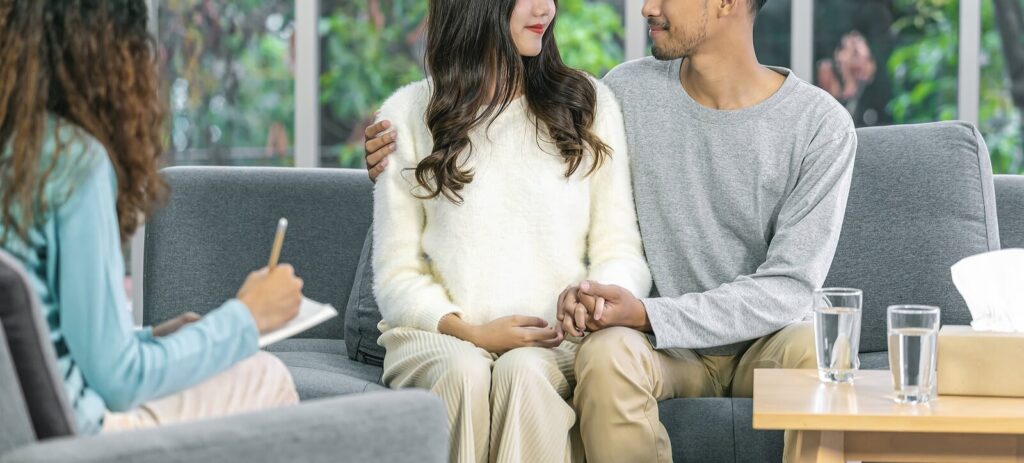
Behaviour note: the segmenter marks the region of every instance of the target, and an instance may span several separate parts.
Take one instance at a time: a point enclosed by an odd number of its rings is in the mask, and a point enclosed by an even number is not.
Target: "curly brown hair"
[[[0,148],[5,148],[8,154],[0,156],[0,197],[2,201],[2,224],[5,231],[13,229],[24,239],[35,219],[46,212],[45,186],[63,152],[54,153],[47,164],[41,160],[47,117],[56,116],[81,128],[105,147],[118,179],[117,210],[122,242],[126,241],[151,211],[154,203],[166,197],[166,186],[158,172],[158,162],[163,148],[165,107],[159,95],[161,86],[157,76],[155,41],[147,30],[148,12],[144,0],[0,0]]]
[[[537,57],[521,57],[510,33],[510,20],[516,0],[431,0],[428,18],[426,64],[432,78],[433,92],[427,110],[426,121],[433,138],[433,151],[415,166],[415,176],[420,186],[429,192],[420,198],[431,199],[442,195],[454,203],[462,202],[461,189],[473,180],[473,172],[463,168],[463,159],[472,149],[470,131],[493,120],[511,104],[517,94],[522,94],[536,123],[538,140],[543,136],[554,145],[566,164],[565,178],[572,177],[589,154],[594,157],[585,175],[593,174],[610,154],[611,149],[591,130],[595,117],[597,90],[587,75],[564,65],[554,36],[555,18],[543,36],[542,51]],[[494,86],[493,98],[486,90],[492,82]]]

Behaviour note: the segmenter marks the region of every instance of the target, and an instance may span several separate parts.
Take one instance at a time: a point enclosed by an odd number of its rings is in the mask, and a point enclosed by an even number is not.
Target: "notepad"
[[[338,312],[334,307],[328,304],[322,304],[307,298],[303,298],[298,315],[284,326],[278,329],[260,336],[258,344],[261,348],[293,336],[309,329],[337,316]]]

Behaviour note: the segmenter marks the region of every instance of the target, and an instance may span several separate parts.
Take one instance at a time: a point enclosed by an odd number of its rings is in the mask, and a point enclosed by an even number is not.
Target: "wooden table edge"
[[[927,426],[921,426],[914,416],[901,417],[864,415],[854,416],[783,414],[760,415],[755,412],[752,418],[752,428],[757,430],[865,432],[947,433],[980,434],[1024,434],[1024,418],[1017,420],[1016,426],[1005,427],[1005,418],[979,417],[974,418],[952,417],[930,422]]]

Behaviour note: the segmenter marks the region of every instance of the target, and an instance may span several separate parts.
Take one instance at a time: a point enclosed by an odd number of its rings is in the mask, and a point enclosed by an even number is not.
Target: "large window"
[[[164,61],[164,71],[169,92],[170,136],[167,160],[172,164],[293,165],[292,134],[295,110],[290,45],[293,34],[293,0],[246,0],[220,1],[192,0],[163,0],[158,3],[157,31]]]
[[[298,164],[328,167],[362,167],[362,132],[381,103],[400,86],[424,78],[423,61],[427,0],[149,0],[157,6],[157,25],[171,114],[168,161],[173,164],[296,165],[295,142],[313,144],[302,149]],[[761,63],[794,68],[799,75],[828,91],[848,109],[859,127],[967,118],[977,123],[989,146],[996,173],[1024,173],[1024,29],[1024,0],[980,0],[980,80],[977,116],[957,106],[969,81],[959,82],[961,34],[975,34],[974,29],[960,30],[960,10],[978,4],[949,0],[771,0],[764,8],[755,27],[755,44]],[[565,62],[599,77],[624,60],[638,58],[647,50],[646,26],[639,13],[643,0],[559,0],[559,19],[556,32]],[[320,129],[318,142],[296,135],[296,114],[303,131]],[[297,89],[317,89],[317,96],[295,98]],[[813,42],[796,38],[796,30],[813,32]],[[313,115],[316,123],[302,124],[302,118]]]
[[[984,0],[982,4],[982,15],[981,86],[979,126],[991,153],[994,170],[998,173],[1024,174],[1024,148],[1022,144],[1024,104],[1024,0]]]

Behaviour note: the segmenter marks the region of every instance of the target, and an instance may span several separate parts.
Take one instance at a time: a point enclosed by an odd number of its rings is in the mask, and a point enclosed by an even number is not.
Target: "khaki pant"
[[[107,413],[104,419],[102,433],[148,428],[178,423],[225,416],[298,403],[298,396],[291,376],[284,364],[277,357],[265,352],[260,352],[226,371],[194,387],[177,394],[146,403],[134,410],[121,413]]]
[[[427,388],[442,398],[447,407],[451,440],[450,460],[454,462],[569,462],[583,458],[576,429],[576,416],[568,400],[575,384],[573,369],[577,345],[568,341],[556,349],[533,348],[518,348],[497,357],[468,342],[450,336],[408,328],[395,328],[383,333],[379,342],[386,350],[383,379],[392,388]]]
[[[744,354],[736,356],[703,356],[688,350],[659,351],[654,349],[646,335],[635,330],[618,327],[595,332],[586,337],[580,346],[576,366],[577,387],[574,400],[576,409],[580,415],[580,428],[588,462],[672,462],[672,453],[668,435],[659,418],[658,402],[672,398],[695,397],[751,397],[753,393],[753,374],[755,368],[816,368],[816,362],[812,324],[797,323],[755,341]],[[791,433],[786,433],[786,461],[791,461],[791,453],[797,449],[791,444]]]

